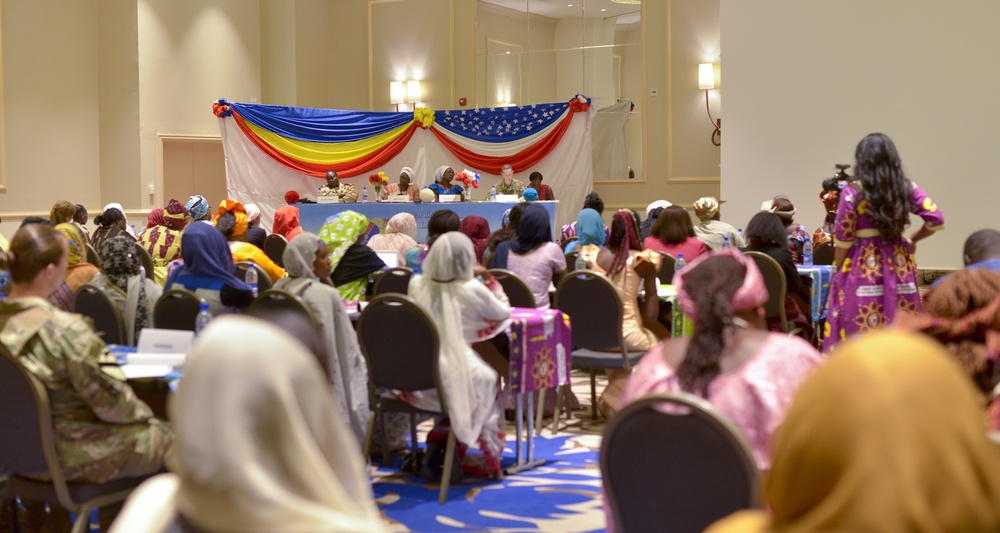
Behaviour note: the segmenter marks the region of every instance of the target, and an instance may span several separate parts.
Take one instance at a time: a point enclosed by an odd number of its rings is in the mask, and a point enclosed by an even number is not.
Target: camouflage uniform
[[[524,183],[516,179],[512,179],[511,184],[506,186],[502,178],[496,185],[498,195],[499,194],[504,194],[508,195],[515,194],[521,197],[526,187]]]
[[[150,408],[140,400],[123,380],[116,365],[105,371],[98,364],[114,364],[115,359],[84,317],[60,311],[44,298],[28,298],[0,300],[0,341],[48,390],[53,420],[56,452],[67,480],[86,482],[104,482],[112,479],[142,475],[160,470],[173,441],[173,434],[166,422],[153,418]]]
[[[325,196],[338,196],[341,203],[354,203],[358,202],[358,191],[354,185],[345,183],[340,183],[339,187],[335,188],[331,188],[326,185],[322,186],[320,190],[320,195]]]

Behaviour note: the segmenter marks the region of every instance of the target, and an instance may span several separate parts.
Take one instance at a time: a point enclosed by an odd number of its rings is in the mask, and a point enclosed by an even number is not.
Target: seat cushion
[[[573,368],[600,369],[618,369],[623,368],[622,359],[620,352],[608,352],[596,351],[585,349],[579,349],[574,351],[570,354]],[[630,366],[635,366],[638,362],[645,352],[628,352],[627,356],[629,361]]]

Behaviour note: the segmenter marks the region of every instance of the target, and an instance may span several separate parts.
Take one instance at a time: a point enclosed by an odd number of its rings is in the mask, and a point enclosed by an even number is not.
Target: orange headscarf
[[[236,217],[236,224],[232,236],[235,237],[245,234],[249,225],[249,218],[246,209],[240,202],[230,199],[226,199],[220,203],[219,209],[214,215],[212,221],[215,226],[220,215],[227,212],[233,213]]]

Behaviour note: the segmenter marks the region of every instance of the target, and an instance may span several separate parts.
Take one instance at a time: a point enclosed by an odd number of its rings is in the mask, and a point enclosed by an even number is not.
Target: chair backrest
[[[394,267],[384,271],[377,276],[374,283],[373,295],[377,296],[381,294],[392,293],[407,294],[408,290],[408,285],[413,273],[412,270],[406,267]]]
[[[86,254],[86,261],[96,266],[96,267],[101,268],[101,264],[99,256],[96,250],[88,243],[84,243],[85,250]]]
[[[64,504],[72,502],[56,453],[51,410],[48,393],[43,384],[22,366],[4,345],[0,344],[0,405],[6,406],[0,412],[0,467],[0,471],[33,474],[48,472],[59,498]]]
[[[279,266],[284,267],[283,262],[283,254],[287,244],[286,238],[280,234],[272,233],[265,238],[263,251],[273,262]]]
[[[787,287],[784,271],[774,258],[759,252],[748,251],[744,254],[753,259],[762,275],[770,297],[764,306],[767,319],[779,318],[781,330],[785,332],[789,332],[785,308],[785,299]]]
[[[658,272],[657,276],[660,284],[672,284],[675,268],[676,258],[672,255],[667,253],[659,252],[661,259],[661,266]]]
[[[737,428],[701,398],[685,393],[670,393],[643,397],[625,407],[610,420],[603,436],[600,455],[600,463],[604,489],[617,532],[663,532],[667,523],[671,532],[701,532],[713,522],[739,510],[756,507],[758,472],[752,453]]]
[[[257,279],[258,293],[271,289],[273,285],[273,282],[267,272],[261,267],[254,263],[246,261],[242,261],[235,263],[233,274],[240,280],[246,280],[246,270],[253,267],[257,272]]]
[[[299,298],[295,295],[287,291],[276,289],[270,289],[262,292],[249,306],[248,312],[252,315],[268,311],[289,311],[302,314],[312,323],[318,327],[319,323],[318,320],[306,304]]]
[[[564,249],[565,249],[566,245],[572,242],[577,242],[578,240],[578,236],[572,236],[560,242],[560,247]]]
[[[153,320],[156,328],[194,331],[196,318],[200,308],[200,300],[193,292],[186,289],[177,288],[165,291],[155,304]]]
[[[119,311],[105,294],[93,285],[86,284],[78,288],[74,296],[73,308],[74,312],[84,315],[92,320],[96,331],[106,344],[127,344],[127,337],[122,316]]]
[[[565,254],[565,260],[566,264],[567,272],[573,272],[576,268],[576,261],[579,256],[579,251],[575,250]]]
[[[571,317],[573,347],[600,351],[621,351],[627,369],[628,365],[622,334],[623,306],[619,293],[610,280],[600,273],[590,270],[579,270],[564,276],[557,287],[553,306]]]
[[[494,268],[489,270],[490,274],[500,283],[509,300],[512,307],[535,308],[536,304],[533,294],[528,286],[518,275],[511,271],[504,269]]]
[[[814,249],[814,264],[819,265],[832,265],[834,260],[833,246],[831,240],[823,243],[816,245]]]
[[[495,252],[491,252],[487,250],[484,254],[484,257],[482,263],[483,266],[488,269],[492,267],[491,266],[495,257]]]
[[[375,297],[362,312],[357,327],[359,344],[368,364],[371,386],[404,391],[413,391],[439,388],[438,368],[439,356],[439,339],[436,326],[429,315],[409,297],[401,294],[389,293]]]
[[[140,243],[136,242],[135,247],[138,251],[139,257],[148,279],[155,279],[154,274],[154,267],[152,258],[149,253]]]

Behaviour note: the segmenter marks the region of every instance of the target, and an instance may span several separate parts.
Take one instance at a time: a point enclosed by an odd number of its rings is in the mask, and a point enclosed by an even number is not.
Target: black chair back
[[[304,302],[299,298],[293,294],[287,291],[276,289],[270,289],[262,292],[249,306],[248,311],[251,315],[254,315],[271,311],[282,311],[298,313],[302,315],[306,318],[313,324],[319,327],[319,323],[316,317]]]
[[[370,382],[373,386],[403,391],[413,391],[439,388],[438,375],[439,340],[435,324],[425,311],[406,295],[389,293],[375,297],[362,312],[357,326],[359,345],[368,362]],[[387,334],[387,327],[391,327],[391,334]]]
[[[88,243],[84,243],[85,250],[86,254],[86,261],[100,268],[101,264],[99,256],[96,250]]]
[[[490,269],[492,264],[495,257],[495,252],[491,252],[487,250],[484,254],[484,258],[483,259],[482,264],[485,268]]]
[[[572,272],[576,270],[576,262],[579,257],[579,251],[575,250],[565,254],[565,260],[566,264],[567,272]]]
[[[389,293],[407,294],[408,290],[408,285],[413,273],[412,270],[406,267],[396,267],[385,270],[377,276],[374,283],[373,294],[376,296]]]
[[[0,433],[0,471],[29,473],[49,471],[49,465],[45,453],[47,437],[50,445],[54,446],[51,422],[44,428],[41,421],[45,419],[39,416],[39,396],[44,395],[47,401],[47,394],[43,387],[18,363],[5,346],[0,345],[0,405],[4,405],[5,409],[0,409],[0,425],[3,429]]]
[[[135,247],[139,256],[142,265],[148,279],[155,279],[154,274],[154,267],[152,258],[149,253],[140,243],[136,242]]]
[[[623,349],[622,329],[623,313],[623,305],[618,292],[610,280],[600,273],[590,270],[581,270],[565,275],[561,280],[556,290],[554,306],[571,317],[573,345],[575,349],[582,348],[598,351],[617,351]]]
[[[265,238],[263,251],[273,262],[279,266],[284,267],[283,262],[283,254],[287,244],[286,238],[280,234],[270,234]]]
[[[834,260],[833,246],[831,240],[814,246],[814,265],[832,265]]]
[[[123,319],[119,311],[104,293],[92,285],[85,284],[75,292],[73,306],[74,312],[84,315],[93,321],[94,329],[106,344],[128,344],[128,341]]]
[[[769,300],[764,304],[766,319],[779,318],[782,331],[788,332],[789,328],[786,317],[785,302],[787,287],[784,271],[774,258],[759,252],[748,251],[744,254],[753,259],[762,275],[769,294]]]
[[[191,291],[179,288],[165,291],[157,301],[154,310],[154,327],[162,329],[169,329],[195,331],[195,321],[200,308],[200,299]]]
[[[661,266],[658,272],[657,276],[660,284],[666,284],[671,285],[674,278],[676,258],[671,254],[659,252],[661,257]]]
[[[560,247],[565,250],[566,245],[572,242],[577,242],[578,240],[578,236],[572,236],[560,242]]]
[[[267,272],[260,266],[254,263],[245,261],[235,263],[234,274],[239,280],[246,280],[246,271],[250,268],[254,268],[257,272],[258,281],[257,282],[258,294],[263,292],[272,288],[273,282]]]
[[[671,532],[701,532],[714,522],[736,511],[756,507],[758,473],[752,453],[738,429],[701,398],[684,393],[644,396],[618,412],[608,424],[601,445],[600,462],[604,488],[617,531],[638,532],[660,532],[667,523]]]
[[[512,307],[535,308],[536,304],[534,297],[530,289],[524,281],[516,274],[510,270],[496,268],[488,270],[499,283],[500,283],[509,300]]]

